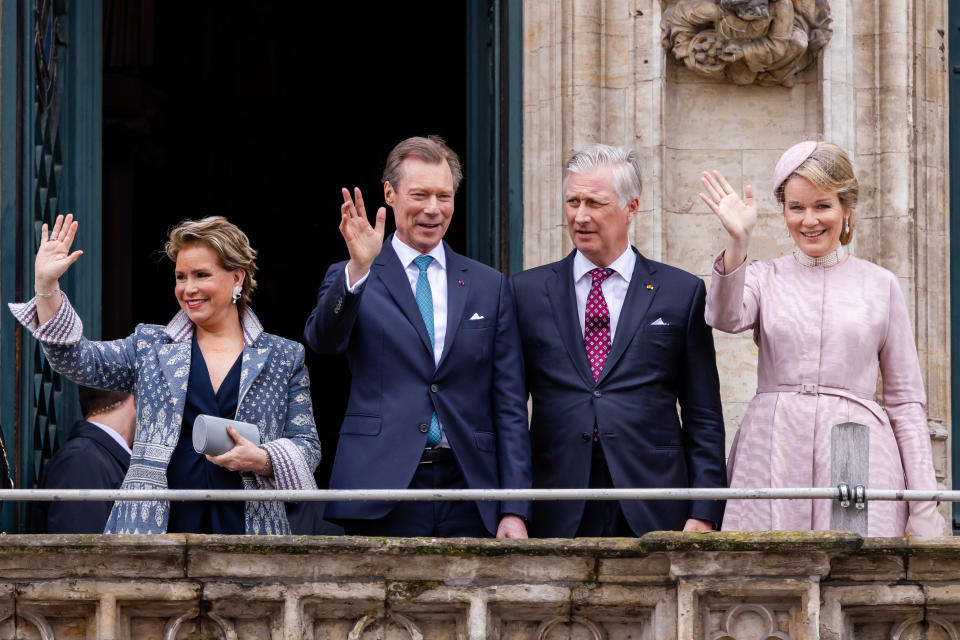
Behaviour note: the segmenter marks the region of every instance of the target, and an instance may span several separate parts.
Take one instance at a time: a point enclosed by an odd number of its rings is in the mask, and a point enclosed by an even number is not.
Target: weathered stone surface
[[[960,541],[944,538],[863,539],[849,532],[678,533],[655,532],[638,539],[527,540],[516,541],[354,538],[188,536],[4,536],[0,541],[8,566],[18,567],[15,575],[0,574],[0,638],[113,639],[127,638],[388,639],[547,640],[565,638],[632,640],[875,638],[953,638],[960,618]],[[135,574],[141,559],[162,555],[170,562],[163,575]]]

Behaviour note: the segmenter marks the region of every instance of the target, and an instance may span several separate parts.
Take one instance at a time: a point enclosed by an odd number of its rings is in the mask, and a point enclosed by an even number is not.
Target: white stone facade
[[[818,63],[799,75],[795,86],[739,86],[723,80],[706,79],[677,64],[661,46],[661,15],[676,0],[525,0],[524,13],[524,267],[531,267],[558,259],[572,248],[562,213],[560,193],[563,163],[577,149],[592,142],[634,146],[640,153],[646,172],[641,207],[632,231],[632,241],[646,256],[681,267],[709,280],[712,260],[722,248],[724,235],[718,220],[698,198],[700,171],[717,168],[737,187],[755,185],[761,213],[752,243],[750,259],[772,259],[793,249],[770,187],[772,168],[781,151],[797,141],[813,138],[836,142],[852,154],[861,187],[852,252],[891,270],[898,276],[911,310],[928,398],[928,412],[938,481],[950,487],[950,330],[948,206],[948,73],[946,56],[947,0],[830,0],[833,34]],[[715,333],[729,443],[756,388],[756,352],[749,333],[733,336]]]

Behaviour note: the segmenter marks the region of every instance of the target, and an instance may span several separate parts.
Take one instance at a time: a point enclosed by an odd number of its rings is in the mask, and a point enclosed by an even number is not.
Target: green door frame
[[[467,44],[466,167],[467,255],[508,274],[522,270],[523,208],[522,165],[522,0],[485,0],[467,3]]]
[[[87,338],[100,337],[101,300],[102,82],[102,0],[56,0],[48,3],[58,15],[59,29],[50,31],[41,46],[57,49],[58,125],[54,143],[49,128],[42,127],[38,119],[35,25],[35,9],[44,0],[2,0],[0,7],[0,144],[0,160],[4,169],[0,183],[0,224],[5,231],[0,242],[0,288],[3,303],[29,298],[33,291],[33,263],[41,222],[52,222],[57,213],[74,212],[81,223],[74,246],[85,252],[60,283],[78,310]],[[31,487],[39,465],[64,440],[79,414],[74,384],[49,373],[31,335],[16,326],[8,312],[0,316],[0,421],[18,487]],[[4,504],[0,524],[3,531],[22,531],[27,519],[23,505]],[[36,411],[37,398],[43,398],[44,411]],[[45,439],[43,448],[36,446],[38,437]]]
[[[949,130],[950,246],[951,342],[951,451],[952,489],[960,489],[960,435],[956,428],[960,423],[960,45],[954,45],[960,42],[960,9],[955,2],[950,2],[948,8],[949,101]],[[960,534],[960,503],[954,502],[952,507],[953,521],[952,526],[954,535]]]

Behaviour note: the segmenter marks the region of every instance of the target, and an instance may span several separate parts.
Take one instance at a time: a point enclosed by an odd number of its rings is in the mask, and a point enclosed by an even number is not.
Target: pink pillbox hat
[[[774,167],[772,184],[774,195],[787,178],[809,158],[816,149],[818,142],[808,140],[796,144],[787,149],[781,156]]]

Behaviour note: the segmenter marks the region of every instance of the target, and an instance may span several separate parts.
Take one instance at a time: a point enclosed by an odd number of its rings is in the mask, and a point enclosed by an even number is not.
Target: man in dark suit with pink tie
[[[639,207],[641,173],[635,150],[595,144],[575,154],[567,165],[564,181],[564,210],[575,250],[562,260],[517,274],[512,279],[526,367],[527,388],[532,397],[531,441],[534,488],[586,488],[725,487],[724,430],[712,332],[704,320],[705,286],[700,279],[677,268],[649,260],[629,244],[629,226]],[[638,536],[650,530],[711,530],[720,524],[724,503],[717,501],[625,501],[535,501],[529,535],[541,537],[603,536]]]

